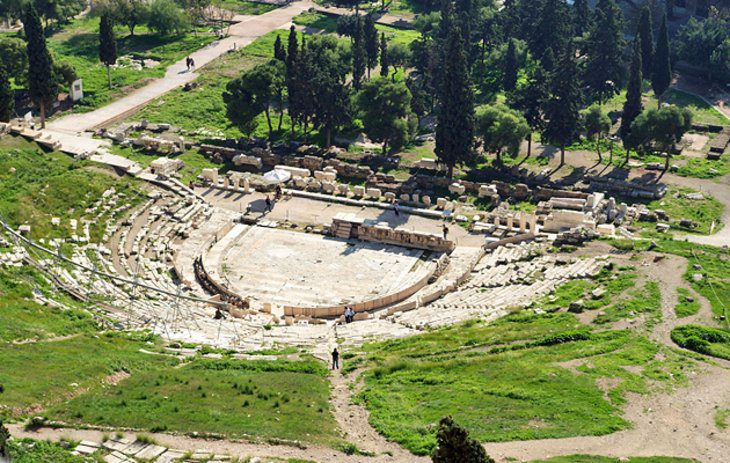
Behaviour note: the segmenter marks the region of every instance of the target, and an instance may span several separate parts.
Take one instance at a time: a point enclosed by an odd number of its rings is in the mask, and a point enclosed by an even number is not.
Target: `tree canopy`
[[[357,95],[357,108],[364,127],[364,131],[371,140],[383,143],[383,152],[402,147],[407,139],[409,128],[407,118],[410,112],[411,93],[403,82],[394,82],[382,77],[378,77],[364,84],[361,91]]]
[[[519,112],[504,105],[498,104],[478,107],[476,111],[476,133],[482,140],[484,150],[495,154],[499,163],[501,160],[501,153],[506,152],[512,156],[516,156],[523,140],[527,137],[531,130],[523,115]]]

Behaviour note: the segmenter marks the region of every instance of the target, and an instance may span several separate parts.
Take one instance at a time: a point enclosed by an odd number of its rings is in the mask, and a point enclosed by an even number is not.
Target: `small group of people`
[[[193,58],[189,56],[187,57],[186,58],[186,62],[187,70],[190,71],[190,70],[195,68],[195,63]]]
[[[344,312],[345,321],[346,323],[350,323],[354,321],[355,312],[351,307],[347,306],[346,305]]]

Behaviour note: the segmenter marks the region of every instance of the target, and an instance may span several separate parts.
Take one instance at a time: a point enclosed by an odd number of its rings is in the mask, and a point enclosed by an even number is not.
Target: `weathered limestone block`
[[[450,192],[455,194],[462,195],[464,194],[466,190],[465,186],[459,183],[452,183],[448,188]]]
[[[353,192],[356,197],[364,197],[366,192],[366,190],[364,186],[363,186],[358,185],[353,187]]]
[[[405,193],[400,195],[400,199],[403,201],[408,202],[410,201],[410,196],[407,194]]]
[[[438,197],[437,200],[436,205],[437,203],[437,208],[441,209],[445,209],[446,206],[448,201],[444,198],[442,197]]]
[[[211,181],[209,182],[217,183],[218,179],[218,173],[217,169],[209,168],[204,168],[201,174],[204,180]]]
[[[346,196],[349,192],[349,188],[348,184],[339,184],[337,187],[337,189],[338,193]]]
[[[366,191],[367,196],[374,199],[378,199],[381,197],[382,193],[380,189],[374,188],[368,188]]]
[[[428,207],[431,205],[431,200],[430,196],[426,195],[424,195],[421,199],[424,205]]]
[[[289,166],[283,165],[275,165],[275,169],[288,171],[293,178],[300,177],[310,177],[310,170],[308,169]]]
[[[391,202],[395,201],[396,197],[395,193],[391,192],[385,192],[384,194],[385,200]]]

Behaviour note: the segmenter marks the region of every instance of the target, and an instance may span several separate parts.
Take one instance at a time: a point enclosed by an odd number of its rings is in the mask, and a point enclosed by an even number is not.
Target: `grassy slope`
[[[238,14],[251,15],[260,15],[274,10],[278,8],[278,5],[254,2],[243,0],[224,0],[220,6],[225,9],[232,11]]]
[[[647,203],[647,207],[651,210],[660,209],[664,210],[676,223],[671,224],[673,228],[687,232],[704,234],[708,234],[713,220],[716,224],[715,233],[718,229],[717,225],[721,223],[720,219],[725,206],[721,202],[710,196],[705,195],[705,198],[701,200],[694,200],[686,198],[686,194],[696,191],[691,189],[680,187],[670,187],[670,190],[664,198]],[[690,228],[684,229],[678,225],[681,219],[690,219],[698,224],[698,228]],[[654,229],[656,224],[649,223],[644,225],[652,229]]]
[[[111,175],[88,169],[93,163],[83,162],[74,162],[69,156],[55,152],[46,153],[36,145],[18,137],[4,137],[0,142],[0,215],[16,226],[26,223],[30,225],[33,238],[68,237],[73,233],[68,224],[70,219],[78,219],[77,233],[81,234],[83,229],[81,220],[87,218],[93,222],[90,231],[92,241],[99,241],[103,234],[103,220],[97,220],[95,215],[87,215],[85,210],[100,199],[102,193],[112,186],[119,192],[127,195],[127,200],[133,205],[143,199],[133,180],[127,178],[115,179]],[[50,224],[53,217],[62,218],[62,225],[58,228]]]
[[[218,433],[236,437],[252,437],[269,440],[293,440],[322,444],[333,444],[337,442],[336,424],[329,410],[329,387],[326,369],[316,361],[293,362],[283,361],[220,361],[199,360],[175,370],[149,371],[139,375],[134,375],[117,386],[79,397],[56,408],[52,413],[67,421],[129,427],[155,431],[166,430],[184,432]]]
[[[96,327],[89,314],[63,294],[54,294],[48,282],[33,268],[26,266],[19,268],[0,268],[0,327],[0,343],[23,340],[33,338],[42,339],[60,336],[66,336],[79,333],[88,333],[94,331]],[[33,290],[41,290],[45,296],[49,296],[71,309],[65,310],[60,308],[43,305],[35,301]]]
[[[433,449],[435,431],[431,425],[444,415],[451,414],[478,439],[493,441],[606,434],[627,427],[617,408],[627,391],[646,392],[649,388],[649,379],[668,380],[671,374],[682,376],[677,356],[669,351],[665,361],[654,360],[659,348],[647,339],[627,331],[609,331],[587,334],[587,339],[549,346],[539,346],[548,335],[576,333],[577,320],[570,314],[536,316],[525,313],[508,317],[489,325],[474,324],[446,329],[402,340],[367,346],[366,356],[354,360],[356,365],[365,366],[365,388],[359,397],[371,411],[371,422],[381,433],[416,453],[424,454]],[[599,378],[620,378],[620,383],[608,392],[608,401],[596,383]],[[443,353],[444,338],[450,339],[451,346],[468,350],[479,344],[483,348],[459,353]],[[575,372],[558,364],[579,358]],[[640,374],[630,373],[624,366],[643,367]]]
[[[125,27],[119,26],[115,28],[119,60],[116,68],[112,69],[113,90],[109,90],[106,69],[100,62],[98,56],[98,41],[99,19],[86,17],[74,21],[59,32],[51,36],[48,42],[49,48],[58,60],[73,65],[84,86],[84,99],[74,107],[74,111],[81,112],[92,110],[126,94],[129,90],[144,85],[147,79],[163,77],[167,67],[190,53],[213,41],[215,37],[205,34],[188,34],[178,37],[163,37],[150,33],[145,26],[138,26],[135,30],[135,35],[131,36]],[[160,62],[159,66],[137,70],[129,66],[125,57],[129,55],[139,58],[151,58]]]
[[[65,395],[89,388],[101,388],[103,377],[119,371],[125,371],[136,374],[144,370],[157,370],[165,366],[175,365],[177,361],[168,357],[139,353],[141,347],[151,348],[143,342],[127,339],[123,334],[94,336],[86,335],[59,341],[15,345],[9,344],[0,347],[0,357],[4,360],[0,369],[0,383],[4,385],[3,406],[8,407],[16,414],[25,415],[37,404],[47,405],[62,401]],[[0,410],[0,414],[7,414],[7,410]]]

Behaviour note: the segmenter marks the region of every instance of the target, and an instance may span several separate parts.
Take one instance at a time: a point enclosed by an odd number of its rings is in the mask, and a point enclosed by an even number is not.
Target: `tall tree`
[[[588,56],[584,76],[584,80],[591,94],[598,98],[599,103],[613,94],[619,92],[623,81],[624,68],[623,63],[623,52],[624,46],[622,26],[623,21],[621,11],[614,0],[599,0],[595,9],[596,20],[590,32],[586,51]]]
[[[667,27],[667,20],[666,15],[663,15],[657,39],[656,51],[653,59],[651,84],[660,107],[662,97],[669,87],[671,82],[671,72],[669,43]]]
[[[474,124],[474,96],[460,30],[453,22],[447,37],[442,60],[438,94],[439,104],[437,111],[437,126],[435,135],[436,141],[435,152],[440,161],[448,167],[448,177],[453,178],[453,170],[456,165],[473,160]]]
[[[642,45],[638,36],[634,43],[634,47],[626,96],[626,100],[624,104],[621,118],[620,135],[625,141],[629,134],[631,125],[635,119],[641,112],[643,108],[642,99],[642,92],[643,74],[642,69],[643,65],[642,58]]]
[[[592,27],[592,20],[590,8],[587,0],[575,0],[572,7],[572,16],[573,20],[574,34],[579,37],[590,31]]]
[[[609,132],[611,127],[611,121],[607,114],[602,109],[600,105],[593,104],[582,113],[584,127],[585,127],[587,138],[594,142],[598,158],[599,165],[603,161],[600,147],[600,143]]]
[[[257,116],[263,112],[266,117],[268,128],[269,140],[273,140],[273,128],[270,111],[272,106],[278,101],[279,88],[283,88],[285,79],[284,70],[277,65],[277,61],[269,63],[260,65],[243,73],[240,77],[229,82],[223,95],[223,99],[226,105],[228,118],[245,133],[251,133],[256,127]]]
[[[287,53],[282,43],[280,35],[277,35],[274,44],[274,58],[283,62],[285,62]]]
[[[578,73],[576,61],[572,47],[568,47],[562,53],[550,78],[549,90],[550,96],[545,106],[545,114],[547,121],[543,136],[549,142],[561,148],[561,166],[565,164],[565,147],[576,139],[580,123],[579,110],[581,98],[581,93],[577,81]]]
[[[528,44],[531,52],[536,58],[541,59],[547,50],[552,48],[553,52],[564,49],[572,36],[572,28],[569,18],[570,13],[564,0],[545,0],[540,11],[534,31],[528,39]],[[539,7],[539,5],[535,5],[533,8]]]
[[[445,417],[441,419],[437,433],[437,446],[431,458],[433,463],[495,463],[493,459],[488,455],[481,444],[477,441],[471,438],[466,430],[454,422],[451,417]]]
[[[364,26],[361,18],[358,14],[355,36],[354,34],[352,45],[352,64],[353,68],[352,75],[353,85],[355,89],[360,89],[364,78],[367,59],[367,53],[365,47]]]
[[[410,112],[411,93],[403,82],[393,82],[385,78],[380,77],[366,83],[357,96],[357,105],[364,127],[365,132],[372,141],[383,142],[383,153],[400,148],[407,139],[408,127],[406,119]]]
[[[297,76],[299,44],[297,38],[297,33],[294,25],[291,25],[288,37],[286,64],[286,83],[288,98],[288,109],[289,115],[292,121],[291,127],[292,135],[294,134],[295,126],[299,113],[299,108],[297,107],[298,99],[297,88],[299,80]]]
[[[375,68],[378,63],[379,49],[379,38],[378,33],[375,27],[375,20],[372,14],[367,14],[363,23],[364,45],[367,58],[367,75],[369,80],[371,69]]]
[[[506,152],[513,157],[518,154],[521,143],[530,132],[530,127],[521,113],[502,105],[487,105],[476,109],[476,132],[481,137],[485,151],[495,153],[497,162],[502,163],[502,153]]]
[[[54,79],[52,60],[46,45],[46,41],[42,24],[33,4],[29,3],[27,7],[24,22],[24,28],[27,45],[28,64],[28,88],[31,99],[40,108],[41,127],[45,129],[46,107],[51,104],[57,95],[58,88]]]
[[[638,116],[633,122],[629,139],[629,147],[647,150],[657,149],[665,155],[664,173],[668,170],[671,156],[676,149],[676,145],[691,127],[692,113],[687,109],[671,105],[657,109],[649,109]]]
[[[383,32],[380,39],[380,65],[381,67],[380,72],[380,76],[387,77],[389,73],[388,48],[388,46],[385,35]]]
[[[0,457],[8,458],[9,456],[8,446],[8,442],[10,438],[10,434],[8,430],[2,421],[0,421]]]
[[[642,65],[642,72],[643,76],[650,77],[652,74],[652,64],[654,52],[653,36],[652,15],[649,8],[646,4],[642,9],[637,32],[640,41]]]
[[[517,83],[518,65],[518,58],[514,39],[510,39],[503,64],[503,86],[505,91],[509,92],[515,89]]]
[[[99,57],[101,62],[106,65],[107,69],[108,81],[109,88],[112,89],[112,83],[110,71],[110,67],[116,64],[117,58],[117,49],[116,40],[113,28],[113,24],[109,14],[102,14],[100,21],[99,44]]]
[[[11,89],[9,75],[4,66],[0,64],[0,122],[8,122],[13,116],[15,110],[14,99],[14,93]]]
[[[543,130],[545,125],[544,112],[544,107],[548,98],[548,90],[546,82],[546,74],[540,65],[536,65],[529,71],[527,81],[519,85],[515,91],[508,97],[513,107],[521,111],[531,130],[527,136],[528,146],[526,159],[530,157],[532,145],[532,132]]]
[[[311,76],[311,92],[313,99],[313,123],[319,130],[325,134],[325,142],[327,147],[331,146],[332,135],[335,131],[351,122],[351,89],[346,83],[347,68],[344,55],[338,45],[336,39],[330,36],[323,36],[315,38],[309,42],[307,53],[316,58],[312,61]]]

